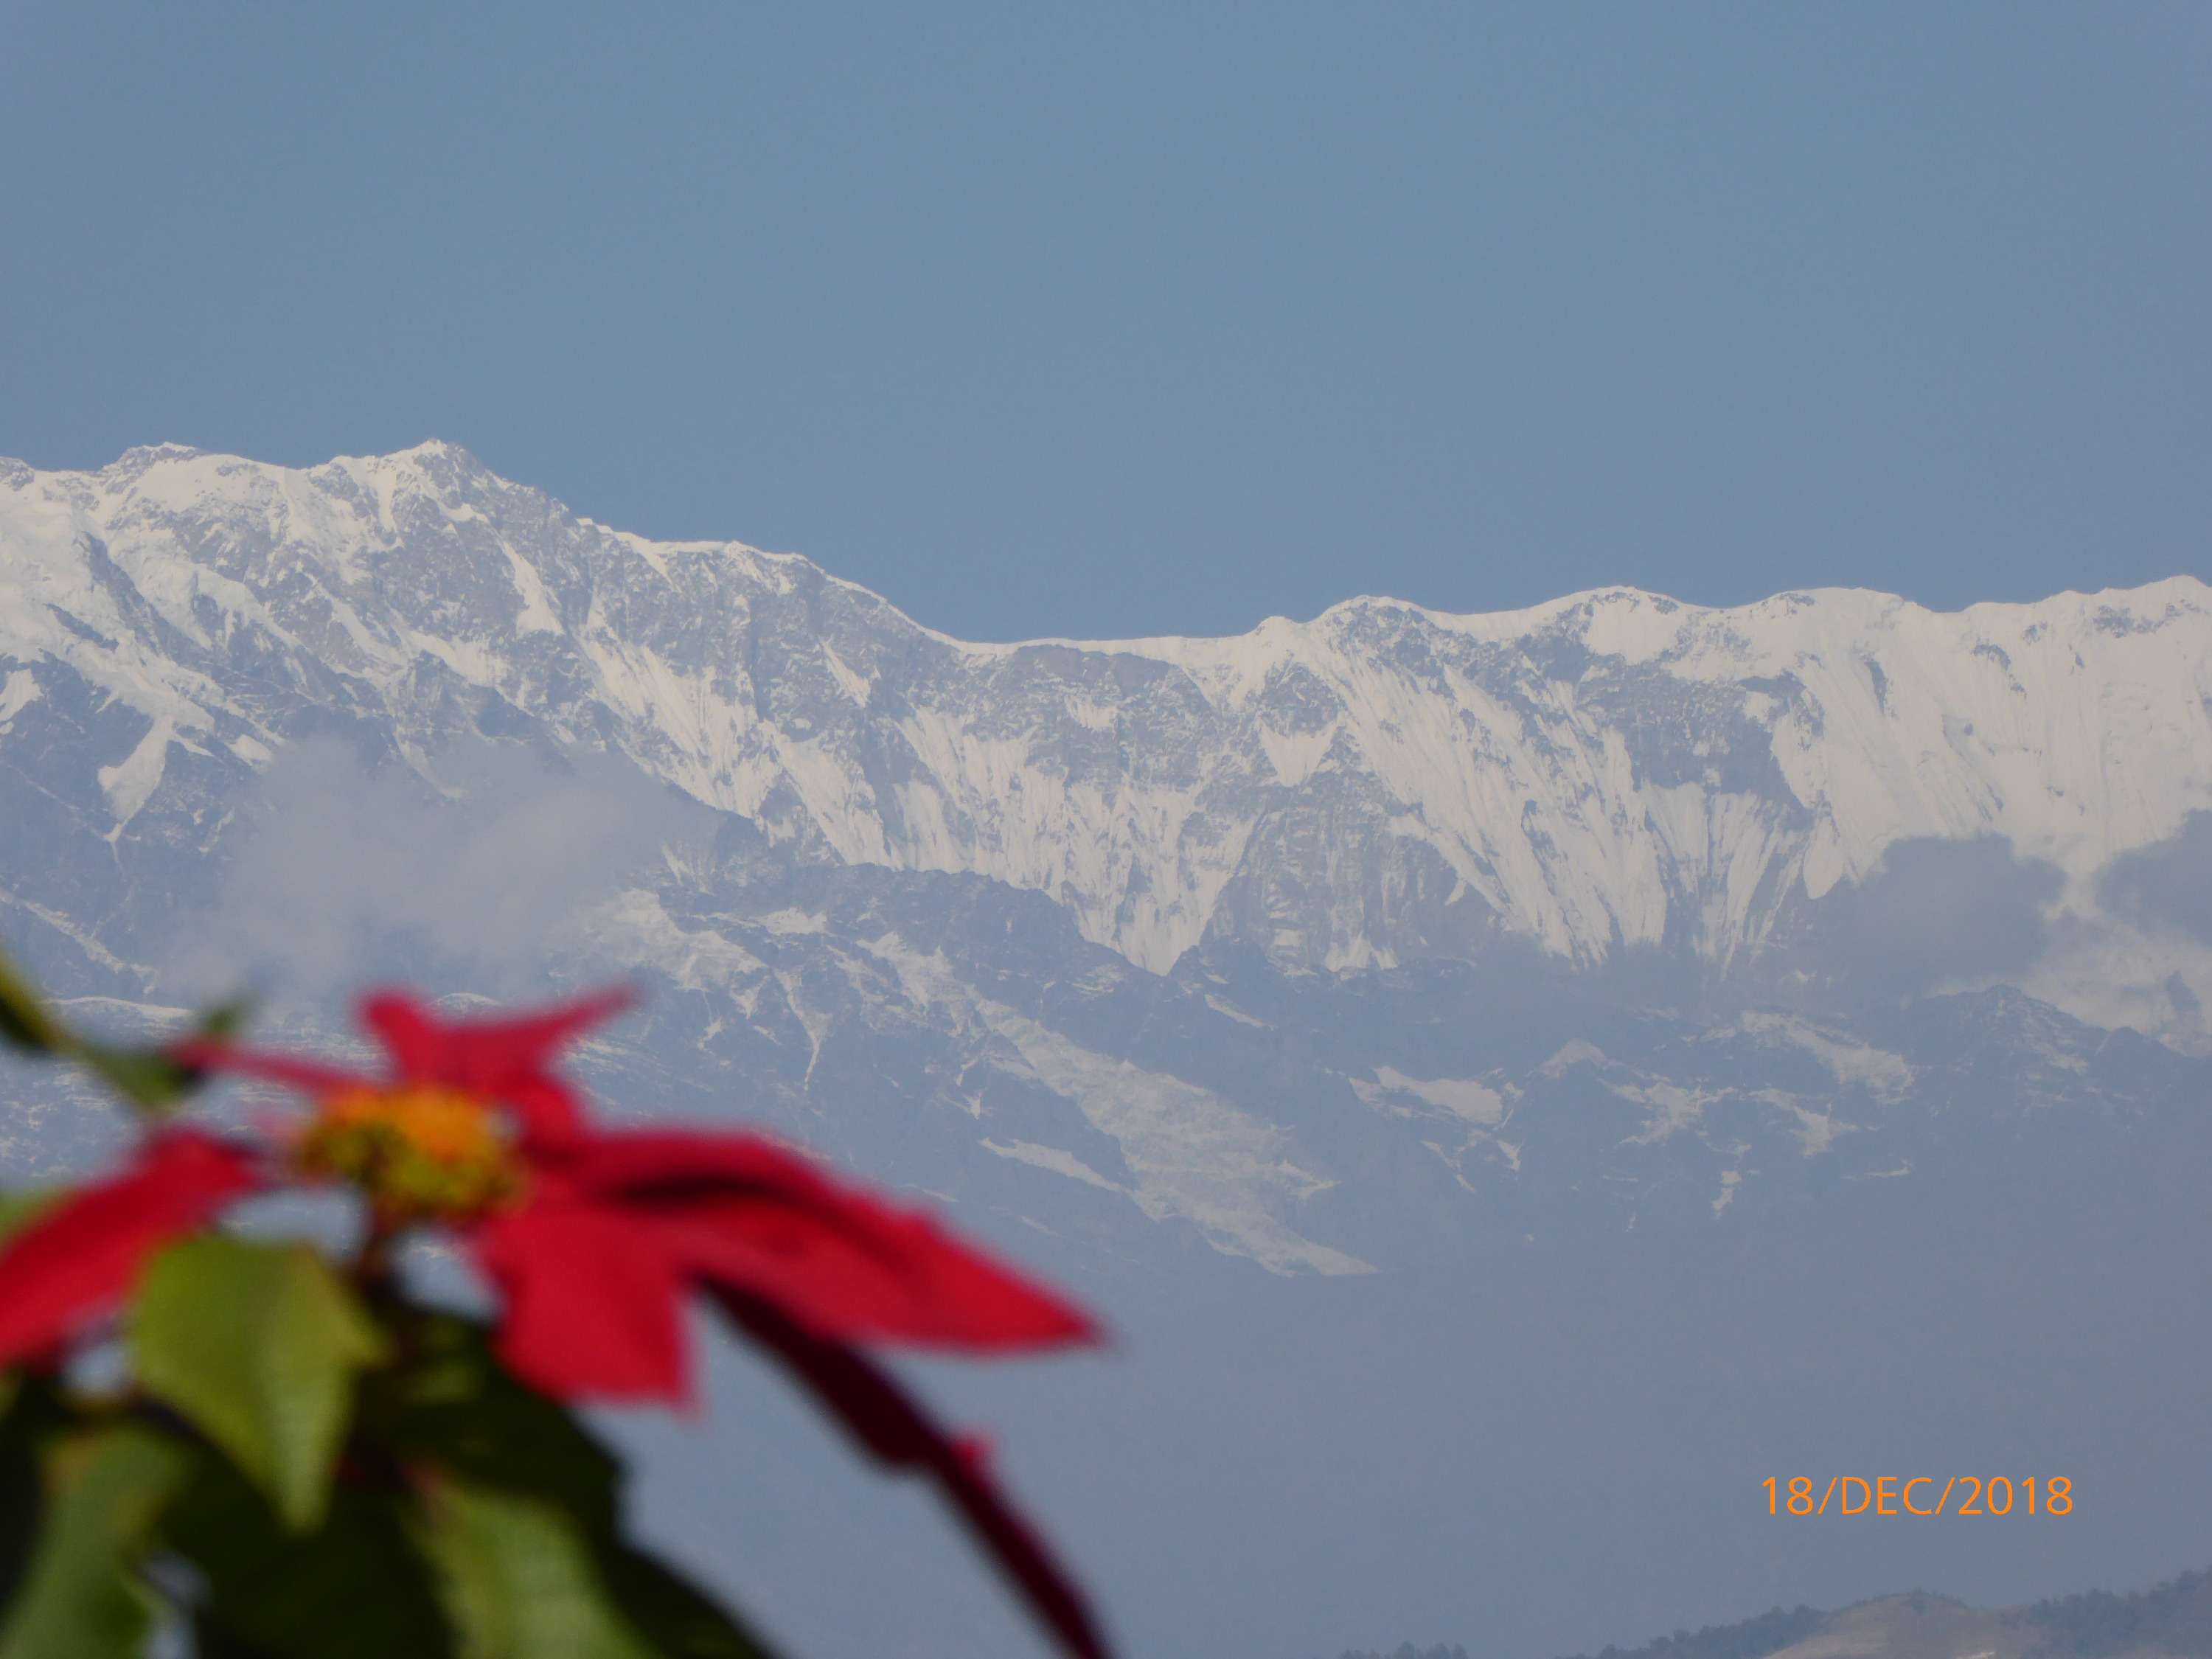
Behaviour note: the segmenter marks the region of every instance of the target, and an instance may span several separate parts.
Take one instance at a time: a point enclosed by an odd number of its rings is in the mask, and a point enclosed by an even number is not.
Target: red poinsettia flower
[[[878,1461],[931,1475],[1070,1650],[1092,1659],[1104,1650],[1080,1598],[989,1479],[978,1450],[944,1435],[854,1344],[878,1341],[1000,1352],[1098,1340],[1099,1328],[1084,1312],[951,1236],[932,1218],[851,1188],[781,1146],[744,1133],[592,1128],[553,1066],[563,1045],[629,1001],[617,993],[519,1019],[448,1021],[400,994],[368,998],[360,1015],[385,1047],[390,1071],[378,1078],[203,1040],[172,1050],[185,1065],[269,1079],[307,1093],[315,1108],[273,1164],[205,1134],[174,1129],[152,1138],[126,1174],[82,1190],[18,1233],[0,1255],[0,1365],[46,1350],[120,1302],[159,1245],[203,1224],[230,1200],[276,1178],[347,1181],[365,1193],[381,1234],[418,1222],[444,1226],[461,1241],[503,1294],[498,1352],[519,1376],[558,1399],[684,1399],[690,1389],[684,1304],[696,1291],[785,1364]]]

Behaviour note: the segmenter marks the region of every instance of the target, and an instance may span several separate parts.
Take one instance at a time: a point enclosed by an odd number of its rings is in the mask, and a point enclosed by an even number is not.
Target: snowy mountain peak
[[[1729,609],[1611,587],[1516,611],[1456,617],[1371,595],[1229,638],[965,644],[802,559],[729,543],[659,543],[584,520],[447,444],[300,470],[160,445],[81,474],[0,461],[0,761],[12,793],[0,872],[0,932],[48,981],[109,1017],[156,1021],[191,992],[172,981],[216,926],[303,998],[374,965],[461,993],[495,990],[477,947],[498,939],[563,977],[634,974],[654,989],[647,1012],[586,1062],[644,1110],[757,1117],[884,1175],[1101,1255],[1206,1245],[1283,1271],[1353,1272],[1410,1259],[1461,1233],[1513,1249],[1572,1213],[1607,1226],[1748,1224],[1838,1182],[1880,1182],[2040,1133],[2068,1157],[2080,1133],[2202,1098],[2212,967],[2212,591],[2193,580],[1943,614],[1859,590],[1792,592]],[[95,1120],[60,1097],[20,1097],[0,1157],[49,1168]]]
[[[540,729],[558,742],[617,750],[707,805],[755,819],[775,839],[846,863],[980,874],[1048,895],[1133,963],[1164,972],[1206,938],[1238,942],[1291,970],[1357,970],[1517,939],[1585,965],[1650,946],[1725,967],[1780,947],[1802,908],[1870,878],[1899,843],[1997,837],[2058,872],[2057,911],[2087,917],[2114,858],[2170,838],[2212,800],[2212,592],[2193,579],[1945,614],[1858,589],[1792,592],[1725,610],[1613,587],[1517,611],[1454,617],[1372,596],[1233,638],[963,644],[801,559],[728,543],[659,544],[599,526],[440,442],[295,471],[165,444],[85,474],[0,464],[0,641],[19,699],[47,694],[70,676],[131,716],[100,763],[108,809],[119,826],[154,799],[173,753],[225,754],[252,767],[337,711],[407,756],[428,753],[460,727]],[[2186,950],[2128,969],[2184,977],[2212,997],[2212,980]]]

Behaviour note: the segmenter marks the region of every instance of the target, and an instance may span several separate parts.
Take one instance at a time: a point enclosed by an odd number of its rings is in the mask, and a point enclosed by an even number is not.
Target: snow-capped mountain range
[[[619,964],[664,988],[652,1024],[604,1062],[705,1101],[731,1093],[897,1178],[1097,1242],[1161,1222],[1274,1267],[1352,1270],[1604,1183],[1635,1214],[1674,1194],[1701,1215],[1826,1171],[1886,1175],[1927,1157],[1927,1127],[1966,1101],[1997,1115],[2089,1101],[2130,1111],[2197,1085],[2212,949],[2194,913],[2157,902],[2160,882],[2199,879],[2194,814],[2212,810],[2212,591],[2193,580],[1941,615],[1875,592],[1824,589],[1718,611],[1622,588],[1472,617],[1368,598],[1232,639],[969,644],[939,634],[803,559],[726,543],[659,544],[595,524],[435,443],[301,471],[171,447],[136,450],[97,473],[48,473],[0,459],[0,764],[9,782],[4,931],[60,984],[146,1011],[163,1006],[182,919],[205,914],[266,854],[268,792],[292,755],[339,739],[368,766],[451,787],[456,744],[515,747],[641,775],[690,816],[583,908],[574,971]],[[1968,1027],[1999,1060],[1963,1071],[1950,1060]]]

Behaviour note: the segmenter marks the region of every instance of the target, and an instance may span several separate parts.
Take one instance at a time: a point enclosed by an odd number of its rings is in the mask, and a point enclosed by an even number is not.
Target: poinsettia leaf
[[[48,1379],[11,1371],[3,1376],[7,1400],[0,1421],[0,1608],[11,1604],[32,1553],[45,1505],[40,1455],[46,1443],[71,1423],[70,1416]]]
[[[20,1583],[35,1540],[43,1509],[36,1448],[30,1436],[18,1429],[16,1407],[21,1402],[19,1388],[10,1388],[17,1398],[11,1400],[6,1417],[0,1419],[0,1607],[9,1604]]]
[[[626,1544],[619,1535],[619,1466],[567,1407],[526,1387],[498,1363],[482,1329],[463,1320],[441,1317],[427,1321],[411,1337],[420,1358],[404,1395],[379,1417],[378,1433],[405,1457],[428,1461],[474,1487],[530,1498],[561,1513],[589,1552],[607,1595],[636,1632],[665,1659],[775,1659],[771,1650],[731,1613],[659,1561]]]
[[[193,1659],[273,1659],[270,1656],[240,1641],[204,1618],[196,1617],[192,1622],[192,1642]]]
[[[410,1336],[417,1355],[402,1395],[385,1406],[380,1432],[404,1458],[426,1459],[470,1483],[543,1499],[560,1507],[588,1532],[615,1525],[619,1471],[617,1461],[565,1407],[521,1383],[498,1362],[482,1328],[458,1318],[436,1316],[424,1320]]]
[[[81,1041],[74,1051],[78,1060],[133,1105],[156,1111],[176,1105],[197,1085],[197,1074],[158,1048],[125,1048]]]
[[[252,997],[240,994],[202,1011],[194,1022],[194,1035],[203,1039],[216,1041],[227,1041],[235,1036],[251,1019],[256,1004]]]
[[[582,1532],[560,1507],[547,1502],[448,1479],[433,1480],[426,1495],[426,1548],[441,1570],[447,1608],[469,1659],[659,1659],[612,1601]]]
[[[656,1559],[613,1539],[602,1539],[595,1548],[595,1559],[611,1597],[631,1623],[665,1659],[776,1659],[773,1650],[731,1612]]]
[[[46,1459],[54,1488],[23,1584],[0,1632],[0,1659],[136,1659],[151,1625],[155,1606],[153,1595],[134,1571],[162,1507],[190,1468],[191,1455],[182,1443],[137,1424],[125,1424],[55,1448]]]
[[[286,1526],[262,1492],[220,1455],[202,1453],[187,1483],[163,1516],[161,1541],[197,1569],[206,1587],[205,1601],[194,1610],[198,1659],[448,1659],[454,1650],[430,1566],[410,1536],[415,1499],[404,1486],[339,1484],[320,1527],[305,1534]]]
[[[0,1194],[0,1245],[50,1207],[61,1194],[57,1191],[47,1188]]]
[[[200,1086],[206,1075],[204,1069],[175,1058],[169,1043],[151,1046],[117,1047],[78,1039],[72,1047],[76,1058],[131,1103],[155,1114],[175,1108]],[[251,1012],[251,1003],[239,998],[204,1012],[194,1022],[191,1035],[203,1042],[228,1041],[243,1026]]]
[[[316,1250],[302,1243],[259,1244],[215,1234],[186,1239],[164,1250],[148,1270],[129,1321],[134,1370],[142,1387],[180,1413],[263,1488],[288,1526],[304,1532],[320,1525],[328,1500],[332,1470],[350,1419],[355,1374],[383,1358],[385,1340],[356,1297]]]
[[[66,1046],[67,1032],[48,1012],[39,993],[4,955],[0,955],[0,1041],[28,1052],[52,1054]]]

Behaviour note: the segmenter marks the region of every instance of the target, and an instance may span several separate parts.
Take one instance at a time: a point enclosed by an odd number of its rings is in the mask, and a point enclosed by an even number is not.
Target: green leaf
[[[320,1525],[328,1500],[332,1471],[349,1424],[356,1371],[384,1358],[385,1339],[355,1297],[315,1249],[304,1244],[259,1245],[219,1235],[189,1238],[162,1251],[148,1273],[131,1314],[130,1338],[136,1374],[142,1387],[178,1410],[263,1488],[288,1526],[305,1532]]]
[[[570,1517],[553,1504],[448,1480],[437,1482],[428,1495],[426,1548],[441,1569],[449,1617],[459,1634],[464,1659],[655,1659],[653,1650],[612,1603],[587,1543]]]
[[[203,1616],[195,1616],[191,1623],[193,1659],[274,1659],[271,1656],[245,1644]]]
[[[614,1457],[561,1405],[521,1383],[496,1361],[481,1328],[459,1318],[426,1317],[412,1334],[417,1361],[404,1389],[384,1405],[380,1431],[403,1458],[428,1460],[470,1483],[541,1498],[565,1510],[586,1532],[612,1528],[617,1516],[619,1468]]]
[[[3,1415],[0,1415],[0,1608],[11,1603],[33,1550],[46,1504],[41,1464],[44,1444],[73,1420],[49,1380],[11,1370],[0,1376],[8,1397]]]
[[[34,1543],[43,1506],[39,1464],[39,1437],[28,1420],[21,1374],[11,1370],[0,1379],[8,1395],[4,1415],[0,1415],[0,1607],[12,1598]]]
[[[52,1054],[68,1046],[68,1036],[64,1029],[48,1013],[38,992],[4,955],[0,955],[0,1041],[28,1052]]]
[[[630,1622],[665,1659],[775,1659],[772,1650],[731,1613],[656,1559],[612,1539],[601,1539],[595,1550],[595,1559],[611,1597]]]
[[[260,1491],[221,1456],[203,1452],[188,1484],[163,1516],[161,1542],[195,1567],[207,1585],[206,1601],[195,1610],[196,1642],[201,1659],[240,1656],[270,1659],[451,1659],[453,1646],[430,1565],[413,1542],[418,1506],[404,1486],[337,1485],[323,1525],[304,1535],[285,1527]]]
[[[0,1194],[0,1245],[3,1245],[15,1233],[48,1209],[61,1194],[51,1189]]]
[[[0,1632],[0,1659],[135,1659],[152,1623],[155,1601],[134,1570],[161,1507],[190,1468],[191,1455],[182,1444],[138,1425],[124,1425],[58,1449],[48,1459],[50,1472],[59,1477],[23,1588]]]
[[[459,1319],[435,1317],[425,1321],[413,1339],[421,1361],[404,1394],[388,1404],[379,1431],[404,1456],[432,1462],[472,1486],[528,1498],[560,1511],[586,1545],[608,1595],[633,1627],[665,1659],[773,1659],[772,1650],[730,1612],[654,1559],[629,1547],[620,1538],[619,1465],[567,1408],[527,1388],[498,1364],[480,1328]]]
[[[155,1113],[176,1107],[199,1086],[204,1073],[171,1057],[166,1045],[119,1048],[75,1038],[69,1045],[77,1060],[132,1104]],[[252,1005],[240,998],[204,1012],[194,1022],[194,1034],[207,1039],[227,1039],[242,1027]]]
[[[242,1030],[251,1018],[254,1006],[253,1000],[249,996],[240,994],[205,1010],[196,1019],[194,1026],[197,1036],[211,1040],[226,1040],[234,1036]]]
[[[83,1041],[75,1048],[76,1060],[132,1104],[154,1111],[175,1105],[191,1091],[196,1081],[195,1074],[158,1048],[118,1048]]]

